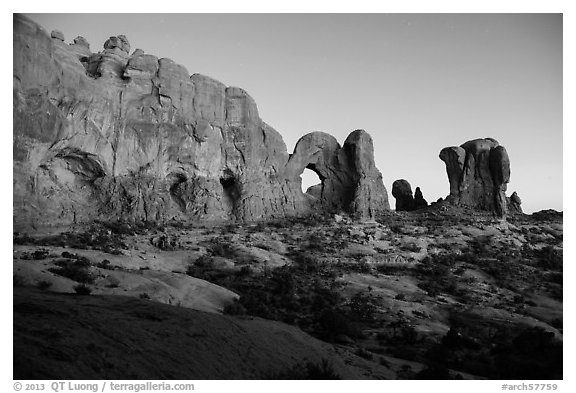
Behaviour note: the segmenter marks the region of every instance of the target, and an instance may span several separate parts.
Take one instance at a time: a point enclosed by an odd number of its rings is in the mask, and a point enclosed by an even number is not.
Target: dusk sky
[[[562,14],[27,14],[49,32],[53,29],[62,30],[68,43],[80,34],[89,41],[93,52],[101,51],[108,36],[126,34],[133,49],[139,48],[160,58],[167,57],[186,67],[189,72],[208,75],[230,86],[241,86],[255,99],[262,119],[282,134],[290,153],[299,137],[314,130],[333,134],[341,144],[352,130],[365,128],[374,139],[376,165],[382,173],[393,209],[395,204],[391,192],[393,180],[402,178],[421,188],[425,198],[430,202],[449,194],[449,185],[444,164],[437,156],[443,147],[461,144],[474,138],[493,137],[506,147],[511,161],[511,179],[507,195],[517,190],[526,213],[549,208],[563,211],[562,198]],[[303,178],[307,185],[319,182],[314,173]]]

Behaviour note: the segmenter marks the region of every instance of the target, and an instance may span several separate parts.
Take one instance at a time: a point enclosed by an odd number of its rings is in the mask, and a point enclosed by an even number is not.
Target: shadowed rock
[[[522,214],[524,212],[523,211],[521,207],[521,202],[522,204],[520,197],[518,196],[516,192],[513,192],[509,198],[507,198],[508,204],[508,208],[510,213]]]
[[[416,210],[419,209],[424,208],[428,206],[428,202],[425,200],[421,191],[420,187],[416,187],[416,189],[414,195],[414,205]]]
[[[450,185],[450,194],[447,199],[450,203],[468,206],[482,210],[493,211],[499,216],[504,216],[508,213],[507,201],[505,193],[510,177],[510,161],[505,148],[492,138],[470,140],[458,147],[454,146],[442,149],[439,156],[445,163]]]
[[[404,179],[394,181],[392,188],[392,194],[396,200],[396,211],[410,211],[414,210],[414,199],[412,191],[411,186],[408,181]]]
[[[377,213],[389,208],[382,177],[374,163],[372,138],[363,130],[353,131],[341,147],[329,134],[314,133],[303,136],[290,156],[280,134],[260,119],[255,101],[241,88],[229,87],[207,76],[196,74],[190,76],[186,68],[169,59],[160,59],[137,50],[130,56],[130,44],[124,35],[109,37],[100,53],[91,53],[87,42],[78,38],[71,46],[52,38],[35,23],[23,16],[14,15],[14,126],[13,130],[14,172],[14,220],[16,225],[59,224],[105,219],[160,221],[179,220],[251,220],[309,214],[318,199],[305,197],[301,190],[301,175],[305,168],[313,169],[321,178],[319,203],[323,211],[345,211],[359,218],[373,218]]]

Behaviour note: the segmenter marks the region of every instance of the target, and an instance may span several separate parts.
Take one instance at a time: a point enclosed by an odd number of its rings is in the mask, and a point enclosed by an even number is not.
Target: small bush
[[[88,270],[85,265],[78,265],[75,263],[63,263],[61,266],[48,269],[52,273],[65,277],[77,282],[86,284],[94,282],[94,278]]]
[[[561,271],[563,267],[563,258],[562,251],[558,250],[551,246],[546,246],[537,252],[537,256],[538,260],[537,265],[542,268],[552,270]]]
[[[329,341],[334,341],[338,335],[345,335],[349,337],[359,337],[361,334],[359,330],[352,324],[345,314],[335,309],[325,309],[319,316],[317,321],[318,325],[317,334],[323,339]]]
[[[42,260],[47,258],[49,253],[48,250],[42,249],[40,250],[36,250],[32,255],[33,259],[38,260]]]
[[[368,360],[373,360],[374,357],[372,353],[369,351],[363,348],[358,348],[356,352],[354,353],[358,356]]]
[[[112,266],[110,261],[106,259],[104,259],[96,265],[99,268],[109,270],[114,270],[114,267]]]
[[[454,379],[454,378],[446,367],[442,365],[428,365],[426,368],[419,372],[415,375],[415,379],[420,380],[450,380]]]
[[[400,250],[404,251],[413,252],[417,253],[421,251],[421,247],[416,244],[412,243],[409,244],[401,245]]]
[[[13,287],[24,287],[26,284],[26,282],[23,276],[16,274],[14,275],[13,276]]]
[[[92,292],[92,288],[84,284],[80,284],[73,287],[74,291],[75,289],[76,294],[86,296],[90,295]]]
[[[241,303],[236,300],[234,302],[225,306],[223,310],[223,313],[227,315],[246,315],[246,309]]]
[[[358,320],[364,322],[372,322],[375,318],[375,314],[377,310],[374,299],[372,295],[359,292],[353,296],[350,300],[350,305],[351,315]]]
[[[338,380],[342,378],[334,371],[333,367],[326,359],[322,359],[320,364],[309,362],[304,366],[299,364],[284,372],[274,374],[266,379],[283,380]]]
[[[404,301],[406,300],[406,296],[404,294],[400,293],[395,296],[396,301],[397,300]]]
[[[52,283],[44,280],[40,281],[35,285],[41,290],[45,290],[49,289],[52,285]]]

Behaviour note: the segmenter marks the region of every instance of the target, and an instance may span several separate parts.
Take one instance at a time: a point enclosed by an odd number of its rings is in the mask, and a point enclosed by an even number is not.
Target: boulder
[[[87,40],[83,37],[81,36],[77,36],[73,41],[74,44],[77,45],[85,47],[88,49],[90,49],[90,45]]]
[[[117,48],[118,49],[122,52],[128,55],[130,50],[130,45],[125,35],[120,35],[118,36],[111,36],[104,44],[104,49],[107,50],[113,50]]]
[[[51,38],[56,39],[60,41],[65,41],[65,38],[63,33],[59,30],[52,30],[51,34]]]

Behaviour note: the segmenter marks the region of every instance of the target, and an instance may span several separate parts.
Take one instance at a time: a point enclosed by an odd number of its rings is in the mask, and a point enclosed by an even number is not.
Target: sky
[[[459,145],[471,139],[493,137],[507,149],[511,162],[511,178],[507,193],[517,192],[527,213],[550,208],[563,211],[562,50],[562,14],[26,14],[47,30],[60,29],[69,43],[80,34],[89,41],[93,52],[101,51],[108,36],[125,34],[133,49],[139,48],[160,58],[167,57],[186,67],[188,72],[208,75],[230,86],[242,87],[255,99],[262,119],[281,133],[290,153],[299,138],[312,131],[323,131],[334,135],[342,145],[349,132],[363,128],[373,136],[376,166],[381,170],[393,209],[392,184],[397,179],[407,179],[414,190],[418,185],[429,203],[449,194],[449,185],[444,163],[437,157],[442,147]],[[303,176],[304,188],[319,181],[315,173],[307,170]]]

